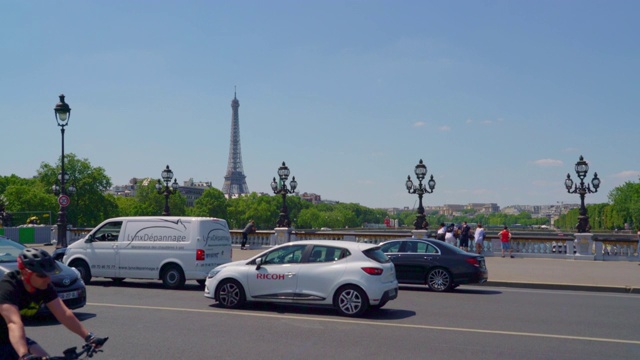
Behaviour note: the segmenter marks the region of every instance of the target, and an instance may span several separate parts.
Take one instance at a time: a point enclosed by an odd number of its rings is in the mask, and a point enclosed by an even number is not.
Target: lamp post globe
[[[411,179],[411,175],[408,175],[405,186],[409,194],[418,194],[419,203],[418,212],[414,225],[414,230],[427,230],[429,225],[426,219],[422,199],[424,194],[430,194],[434,191],[436,184],[435,180],[433,179],[433,175],[430,176],[430,180],[425,184],[422,182],[425,178],[427,174],[427,168],[422,159],[420,159],[418,164],[415,167],[414,172],[418,180],[418,185],[416,186]]]
[[[595,172],[590,184],[584,182],[589,169],[588,163],[583,158],[582,154],[575,166],[575,171],[580,181],[579,184],[574,183],[569,173],[564,182],[565,187],[569,193],[577,193],[580,197],[581,202],[579,212],[578,223],[575,227],[578,233],[585,233],[590,231],[591,227],[585,204],[585,196],[589,193],[596,193],[601,183],[600,179],[598,177],[597,172]]]
[[[54,184],[53,188],[54,192],[58,196],[58,202],[60,206],[57,221],[57,237],[56,248],[62,248],[67,246],[67,227],[66,208],[69,204],[69,200],[66,187],[66,184],[69,179],[69,177],[65,170],[64,138],[65,128],[68,124],[70,117],[70,113],[71,109],[65,101],[65,95],[61,94],[59,97],[59,101],[54,108],[54,113],[57,124],[60,128],[61,132],[61,171],[58,177],[60,185]]]

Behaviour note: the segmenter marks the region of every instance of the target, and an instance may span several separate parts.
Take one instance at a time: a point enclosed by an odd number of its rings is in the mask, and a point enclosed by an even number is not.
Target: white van
[[[217,266],[231,261],[232,255],[231,238],[226,221],[221,219],[196,217],[163,217],[123,217],[106,220],[94,229],[84,238],[69,245],[63,258],[63,262],[79,271],[85,283],[89,283],[92,277],[102,277],[111,278],[115,281],[121,281],[126,278],[145,279],[161,279],[165,287],[174,289],[182,287],[186,280],[194,280],[203,285],[209,272]]]

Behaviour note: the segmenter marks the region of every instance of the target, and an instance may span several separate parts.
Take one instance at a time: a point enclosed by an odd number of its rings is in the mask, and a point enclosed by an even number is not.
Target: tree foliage
[[[119,216],[161,216],[166,198],[155,189],[157,179],[143,179],[136,185],[136,193],[134,197],[115,196],[105,193],[113,184],[102,167],[93,167],[87,159],[79,159],[74,153],[65,154],[65,169],[70,177],[69,185],[74,185],[78,190],[71,198],[71,203],[67,210],[68,222],[77,227],[93,227],[108,218]],[[192,208],[186,208],[186,198],[179,193],[168,196],[171,216],[201,216],[222,218],[226,219],[231,229],[242,229],[251,219],[255,220],[258,229],[273,229],[278,219],[283,203],[282,195],[261,195],[253,193],[228,200],[219,189],[209,188],[197,200]],[[14,225],[22,224],[33,212],[50,213],[54,223],[59,209],[56,196],[52,192],[51,187],[57,180],[61,165],[59,160],[54,166],[43,161],[34,178],[21,178],[15,175],[0,176],[0,195],[7,211],[21,215],[14,217]],[[287,195],[286,202],[292,226],[299,229],[318,229],[324,227],[335,229],[360,228],[370,224],[383,224],[388,212],[382,209],[372,209],[355,203],[313,204],[294,195]],[[623,228],[627,224],[632,227],[640,226],[640,182],[629,182],[613,189],[609,194],[609,203],[588,205],[587,210],[593,230]],[[464,221],[492,226],[520,224],[524,226],[549,224],[549,218],[536,218],[525,212],[515,215],[502,213],[478,214],[464,210],[460,216],[448,216],[434,211],[426,214],[431,229],[436,229],[439,223],[460,223]],[[556,219],[555,225],[566,230],[574,229],[578,219],[578,209],[574,209]],[[400,212],[390,217],[398,222],[400,226],[412,228],[417,212],[413,210]]]
[[[187,209],[187,213],[191,216],[208,217],[212,217],[226,219],[228,214],[227,209],[227,201],[222,191],[215,188],[209,188],[203,192],[203,194],[196,200],[193,208]]]

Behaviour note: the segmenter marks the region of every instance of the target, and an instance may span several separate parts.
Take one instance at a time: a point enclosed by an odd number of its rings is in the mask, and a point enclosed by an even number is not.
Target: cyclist
[[[21,314],[33,314],[43,302],[59,322],[72,332],[78,335],[97,349],[104,344],[104,339],[96,337],[93,333],[89,332],[61,300],[51,283],[50,275],[59,274],[61,269],[49,254],[45,250],[34,248],[26,248],[18,257],[18,270],[8,272],[0,281],[0,334],[0,360],[22,360],[35,359],[48,354],[37,343],[26,336]]]

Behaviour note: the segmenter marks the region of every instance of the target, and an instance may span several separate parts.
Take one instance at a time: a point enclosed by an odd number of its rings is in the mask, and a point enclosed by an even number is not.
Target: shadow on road
[[[444,293],[453,294],[465,294],[488,295],[497,295],[502,293],[501,291],[493,290],[485,290],[480,288],[476,286],[477,287],[459,287],[451,291]],[[433,291],[427,286],[413,285],[400,285],[399,289],[405,291],[419,292],[438,293]]]
[[[326,316],[335,317],[341,319],[355,319],[396,320],[403,319],[415,316],[416,312],[400,309],[393,309],[391,303],[387,304],[388,308],[384,308],[376,310],[370,309],[364,316],[357,318],[351,318],[339,316],[334,308],[327,306],[317,306],[293,304],[254,303],[249,303],[237,311],[244,311],[260,313],[274,312],[281,315],[287,315],[296,316],[303,315],[320,316],[324,317]],[[209,307],[228,310],[215,303],[208,306]]]
[[[100,279],[96,280],[92,280],[88,286],[99,286],[107,288],[109,287],[130,288],[162,289],[169,291],[173,291],[170,289],[165,289],[161,281],[139,280],[120,280],[116,281],[108,279]],[[182,289],[175,289],[178,291],[194,291],[203,292],[205,287],[194,282],[187,282]]]

